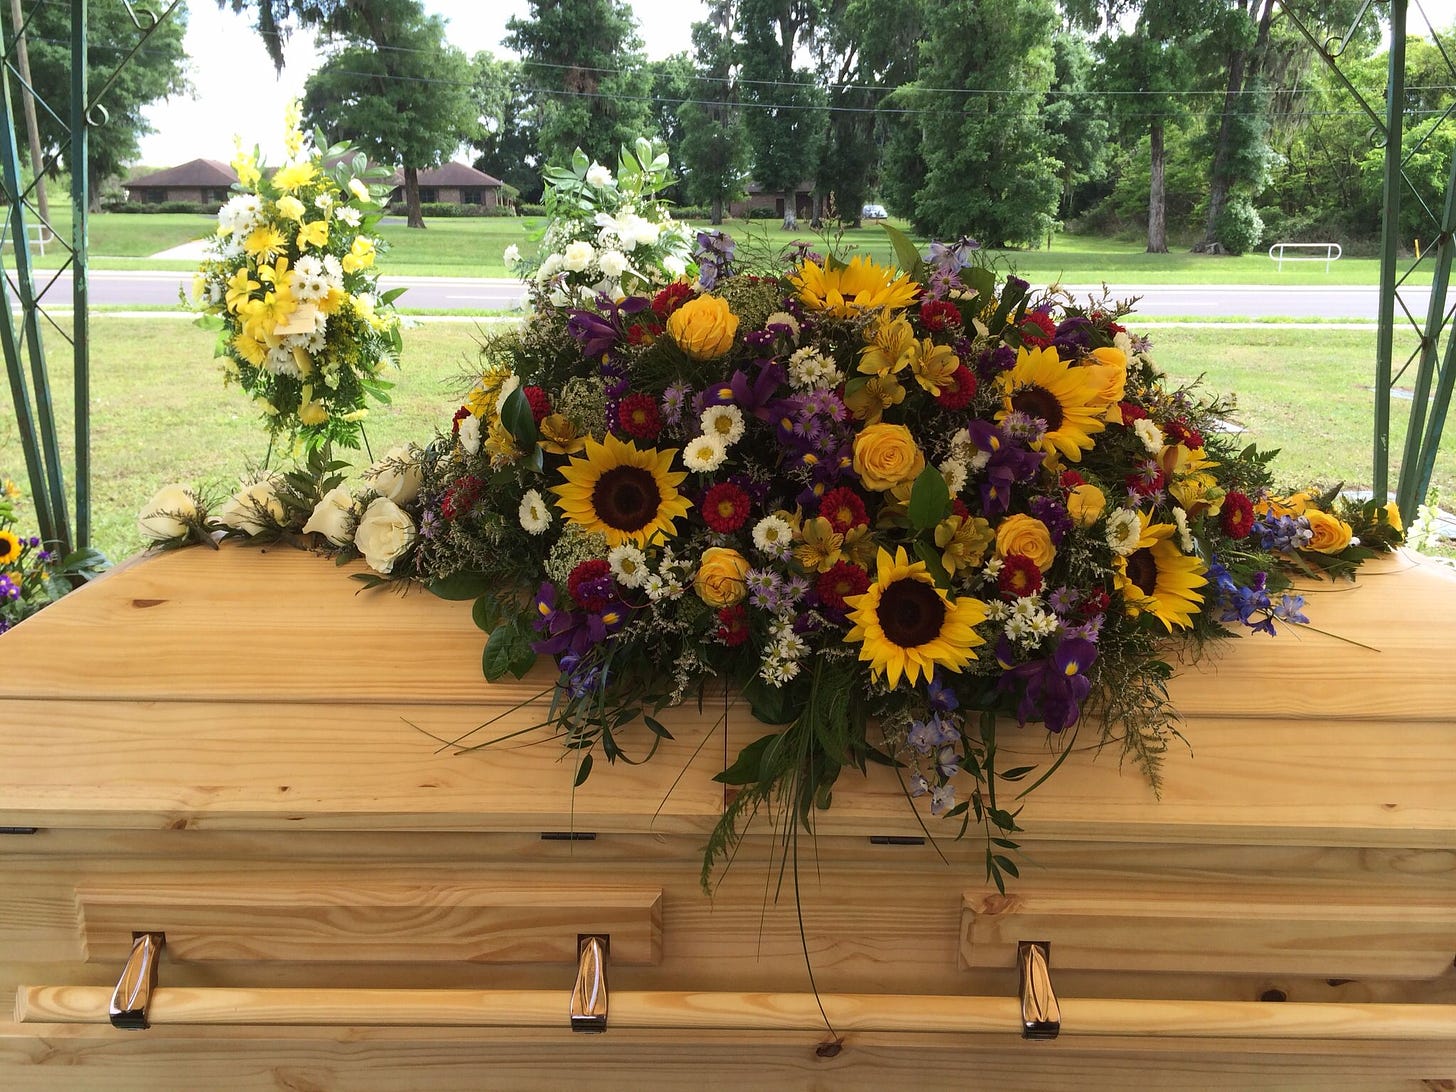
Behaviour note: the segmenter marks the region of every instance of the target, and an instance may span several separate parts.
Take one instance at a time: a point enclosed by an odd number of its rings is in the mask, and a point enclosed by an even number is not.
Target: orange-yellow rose
[[[688,301],[671,314],[666,328],[673,339],[688,355],[697,360],[711,360],[726,354],[732,345],[739,322],[726,301],[718,297],[704,295]]]
[[[866,488],[878,491],[886,491],[903,484],[912,483],[925,468],[925,458],[907,427],[897,424],[877,423],[866,427],[856,437],[853,449],[853,467]]]
[[[1303,514],[1310,524],[1313,536],[1306,548],[1318,552],[1328,554],[1337,554],[1349,546],[1353,533],[1350,525],[1330,514],[1311,506],[1307,508]]]
[[[1038,519],[1024,514],[1015,514],[1005,518],[997,528],[996,539],[997,554],[1003,558],[1013,553],[1027,556],[1044,574],[1055,561],[1056,551],[1046,525]]]
[[[1093,388],[1095,392],[1095,401],[1108,406],[1104,419],[1110,423],[1122,424],[1119,404],[1125,395],[1127,372],[1127,359],[1122,350],[1112,347],[1102,347],[1091,351],[1092,363],[1084,365],[1085,369],[1097,378]]]
[[[1094,525],[1104,512],[1106,505],[1105,495],[1097,486],[1085,483],[1072,489],[1067,498],[1067,509],[1076,526],[1086,528]]]
[[[732,606],[743,600],[747,595],[746,577],[750,567],[749,561],[735,550],[721,547],[711,547],[704,551],[694,581],[695,591],[701,600],[715,610]]]

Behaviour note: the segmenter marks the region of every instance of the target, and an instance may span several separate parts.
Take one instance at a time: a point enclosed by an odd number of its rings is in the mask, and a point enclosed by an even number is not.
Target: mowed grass
[[[1322,262],[1288,262],[1281,273],[1263,250],[1236,258],[1195,254],[1179,247],[1164,255],[1146,254],[1143,244],[1104,237],[1059,235],[1044,249],[987,251],[986,256],[1002,272],[1014,272],[1035,283],[1063,283],[1378,285],[1378,262],[1372,258],[1342,258],[1326,273]],[[533,253],[545,221],[540,217],[430,218],[424,231],[407,229],[402,219],[389,217],[379,227],[391,250],[380,260],[383,271],[400,275],[467,277],[509,277],[501,255],[514,243],[524,253]],[[187,260],[150,258],[154,254],[211,233],[215,220],[203,215],[98,213],[90,218],[90,250],[93,268],[188,270],[196,264]],[[815,232],[802,222],[798,231],[785,232],[778,221],[727,221],[723,227],[749,252],[772,256],[798,241],[820,251],[869,254],[882,263],[894,261],[888,236],[878,224],[837,232]],[[48,247],[46,256],[35,259],[39,268],[56,268],[65,258],[59,247]],[[70,211],[60,206],[51,217],[62,237],[69,239]],[[1429,283],[1429,267],[1413,270],[1409,283]]]
[[[232,490],[241,472],[264,461],[267,439],[242,392],[222,386],[210,335],[175,317],[133,318],[98,314],[92,320],[92,422],[94,543],[117,560],[143,547],[134,522],[140,506],[161,485],[174,481],[198,484],[217,493]],[[1275,467],[1280,483],[1369,486],[1372,477],[1373,331],[1305,330],[1273,326],[1250,329],[1163,328],[1153,331],[1156,360],[1176,381],[1204,377],[1208,390],[1240,394],[1234,422],[1251,442],[1283,449]],[[406,440],[426,441],[447,425],[474,368],[481,325],[469,322],[426,323],[406,333],[403,366],[392,405],[377,409],[369,420],[368,435],[375,454]],[[69,438],[71,374],[62,339],[51,333],[52,377],[64,437]],[[1456,440],[1448,436],[1437,461],[1434,483],[1445,497],[1456,497]],[[20,446],[13,431],[0,431],[0,471],[23,481]],[[1400,453],[1409,402],[1393,402],[1392,451]],[[13,420],[7,394],[0,395],[0,421]],[[356,467],[366,462],[363,452],[353,454]],[[1403,354],[1413,347],[1407,340],[1397,346]]]

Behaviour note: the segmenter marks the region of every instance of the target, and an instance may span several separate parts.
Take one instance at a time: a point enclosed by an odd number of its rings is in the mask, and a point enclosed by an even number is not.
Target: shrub
[[[434,218],[472,218],[514,216],[516,211],[507,206],[491,206],[453,203],[447,202],[421,203],[422,216]],[[397,201],[389,206],[387,211],[392,215],[407,216],[406,204]]]
[[[113,206],[104,206],[106,210],[119,213],[136,214],[185,213],[213,216],[218,212],[218,206],[210,203],[175,201],[159,202],[155,203],[126,201],[118,203]]]
[[[1215,226],[1215,239],[1229,255],[1239,256],[1258,247],[1263,234],[1264,226],[1259,214],[1247,197],[1236,195],[1230,197]]]
[[[530,203],[523,203],[519,205],[519,212],[521,216],[534,216],[539,217],[548,215],[544,204]]]

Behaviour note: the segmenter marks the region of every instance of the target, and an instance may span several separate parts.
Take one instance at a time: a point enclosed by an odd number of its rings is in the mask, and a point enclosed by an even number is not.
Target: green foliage
[[[727,204],[742,191],[748,160],[748,147],[737,85],[733,77],[735,69],[734,6],[731,0],[716,0],[709,6],[708,19],[693,26],[694,55],[699,75],[692,88],[692,101],[682,103],[677,113],[682,127],[681,164],[686,173],[686,189],[692,200],[710,206],[709,218],[714,225],[721,224]]]
[[[542,191],[538,154],[539,136],[539,113],[519,62],[495,57],[484,50],[475,54],[472,63],[474,72],[471,93],[481,125],[475,144],[480,153],[474,164],[477,168],[500,178],[517,191],[521,199],[527,202],[539,202]]]
[[[1240,194],[1229,199],[1215,226],[1215,239],[1228,253],[1237,256],[1257,248],[1263,236],[1263,222],[1248,198]]]
[[[793,193],[802,182],[812,180],[824,139],[824,91],[813,74],[795,65],[796,52],[809,41],[816,5],[789,0],[738,0],[739,24],[743,36],[740,54],[743,101],[747,107],[744,119],[753,165],[753,177],[769,193]]]

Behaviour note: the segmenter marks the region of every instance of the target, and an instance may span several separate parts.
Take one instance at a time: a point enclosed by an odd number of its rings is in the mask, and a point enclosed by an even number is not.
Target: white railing
[[[1276,243],[1269,248],[1269,258],[1278,262],[1277,271],[1282,271],[1282,265],[1285,260],[1293,261],[1324,261],[1328,273],[1331,261],[1338,260],[1343,254],[1339,243]],[[1308,249],[1325,251],[1323,256],[1317,255],[1304,256],[1284,254],[1287,249]]]
[[[26,229],[26,235],[31,247],[40,255],[44,256],[46,243],[54,240],[54,235],[43,225],[27,224]],[[0,245],[13,243],[13,239],[7,233],[0,241]]]

